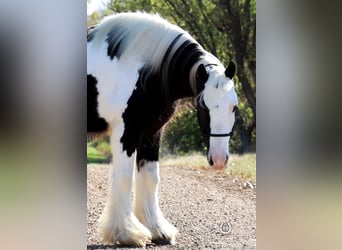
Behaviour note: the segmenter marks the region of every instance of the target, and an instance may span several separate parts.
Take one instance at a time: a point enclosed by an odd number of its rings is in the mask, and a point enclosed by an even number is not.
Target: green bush
[[[182,105],[172,119],[167,125],[163,135],[162,142],[162,154],[178,154],[183,155],[187,153],[198,151],[206,151],[206,146],[203,139],[197,120],[197,116],[196,111],[193,106]]]
[[[87,158],[89,163],[107,162],[106,163],[110,162],[112,157],[111,152],[111,148],[109,142],[109,137],[106,137],[104,138],[93,139],[92,141],[87,143]]]
[[[167,125],[164,131],[162,142],[162,154],[176,154],[183,155],[189,153],[195,152],[199,152],[206,153],[207,149],[207,144],[206,146],[203,140],[203,137],[198,124],[197,115],[196,109],[194,105],[191,101],[188,100],[183,102],[176,113],[172,119]],[[239,148],[241,143],[235,130],[233,136],[230,142],[230,152],[237,152],[238,148]]]

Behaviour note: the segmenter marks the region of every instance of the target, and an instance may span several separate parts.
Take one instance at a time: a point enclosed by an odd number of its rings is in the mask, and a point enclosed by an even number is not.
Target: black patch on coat
[[[160,72],[151,73],[148,67],[143,67],[139,72],[139,77],[136,84],[136,87],[127,103],[127,107],[122,116],[125,127],[123,135],[120,140],[123,145],[123,151],[126,151],[129,157],[137,150],[137,159],[138,167],[141,160],[158,161],[160,135],[163,127],[173,114],[177,105],[177,100],[186,97],[193,97],[194,95],[189,82],[190,70],[203,54],[203,50],[195,43],[191,41],[185,41],[177,50],[174,55],[169,55],[172,48],[168,50],[164,57],[160,68]],[[180,35],[178,35],[170,46],[174,46],[176,39],[179,39]]]
[[[120,140],[123,145],[123,151],[126,151],[128,156],[131,156],[138,148],[152,140],[148,138],[153,137],[160,132],[163,126],[170,118],[174,112],[177,103],[170,103],[165,106],[160,94],[161,90],[161,86],[159,82],[156,74],[149,76],[147,80],[145,79],[144,86],[141,81],[146,77],[145,74],[146,70],[144,68],[140,71],[140,75],[136,85],[136,88],[133,92],[127,103],[127,107],[122,116],[125,126],[124,133]],[[158,154],[153,153],[150,158],[146,153],[138,154],[147,157],[149,161],[158,160]],[[157,147],[159,151],[159,143],[157,146]],[[138,157],[136,161],[140,160]]]
[[[155,135],[144,138],[139,146],[137,150],[137,156],[136,160],[138,168],[138,171],[144,164],[145,166],[146,161],[158,161],[159,159],[159,151],[160,141],[161,131],[160,131],[155,134]]]
[[[192,41],[188,40],[182,44],[172,56],[171,60],[164,57],[161,69],[167,66],[167,70],[163,72],[167,72],[167,76],[162,78],[165,82],[165,78],[167,79],[165,88],[164,92],[165,100],[170,101],[168,100],[176,97],[178,99],[186,97],[193,97],[196,93],[193,93],[192,89],[189,83],[190,71],[193,66],[200,58],[205,52],[200,48],[198,44]],[[166,66],[167,62],[170,62]]]
[[[208,149],[209,149],[209,139],[210,139],[209,135],[211,130],[210,127],[210,118],[209,111],[205,104],[203,103],[198,103],[197,106],[197,116],[199,124],[205,144],[206,144]]]
[[[94,38],[97,31],[95,28],[95,26],[91,26],[93,27],[89,27],[87,31],[87,42],[91,42]]]
[[[122,53],[123,49],[121,45],[122,45],[122,36],[124,32],[124,30],[116,25],[114,25],[110,31],[107,36],[106,42],[108,43],[107,54],[110,58],[112,61],[114,57],[117,57],[119,59]]]
[[[174,37],[174,39],[169,46],[164,56],[161,64],[161,68],[163,68],[163,65],[167,64],[166,63],[166,61],[169,57],[172,50],[176,43],[180,38],[183,34],[182,32],[181,34],[177,35],[175,39]]]
[[[98,99],[97,80],[93,75],[88,74],[87,77],[87,132],[93,132],[97,133],[99,132],[103,132],[107,130],[108,126],[107,122],[102,118],[100,118],[97,110],[98,104],[97,97]]]
[[[209,111],[203,100],[197,100],[197,117],[204,141],[206,143],[207,147],[208,148],[209,148],[209,144],[210,124],[210,118]],[[205,67],[202,63],[198,68],[196,74],[196,86],[197,94],[201,93],[204,90],[206,81],[208,80],[209,76]]]

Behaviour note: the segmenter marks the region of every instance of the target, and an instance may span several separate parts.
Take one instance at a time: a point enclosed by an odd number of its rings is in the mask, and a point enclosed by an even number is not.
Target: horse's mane
[[[92,42],[93,46],[101,46],[105,40],[108,44],[108,54],[112,59],[116,57],[121,60],[132,60],[132,58],[143,64],[144,72],[146,80],[152,74],[159,74],[163,83],[162,88],[167,91],[170,63],[175,61],[174,58],[175,54],[186,43],[190,43],[196,47],[194,53],[206,55],[204,49],[185,31],[177,26],[170,23],[156,14],[149,14],[141,12],[121,13],[107,17],[99,24],[95,27],[88,28],[88,41]],[[208,56],[203,56],[191,69],[190,81],[194,80],[194,74],[199,64],[208,61]],[[190,83],[192,91],[194,83]]]
[[[121,13],[103,18],[105,19],[91,31],[97,33],[93,40],[94,45],[107,41],[111,48],[117,48],[116,51],[109,51],[109,53],[114,53],[123,59],[134,55],[135,58],[140,58],[145,63],[151,66],[157,67],[161,62],[165,53],[175,37],[181,33],[185,35],[180,39],[179,44],[192,37],[179,27],[168,22],[156,14],[149,14],[141,12],[136,12],[132,13]]]

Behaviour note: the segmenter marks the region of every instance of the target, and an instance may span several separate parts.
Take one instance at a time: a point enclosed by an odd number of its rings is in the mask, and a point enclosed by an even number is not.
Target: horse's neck
[[[195,94],[190,84],[190,74],[193,74],[193,68],[206,53],[199,44],[191,40],[186,40],[170,58],[167,62],[168,62],[162,69],[163,74],[164,74],[162,78],[163,82],[163,88],[167,93],[169,98],[175,101],[184,98],[189,97],[193,97]]]
[[[187,81],[184,79],[176,79],[170,83],[171,85],[169,89],[168,89],[166,93],[162,93],[164,94],[164,98],[167,103],[166,102],[166,106],[169,106],[181,99],[182,99],[195,96],[190,86],[189,81]]]
[[[190,97],[194,97],[195,95],[191,87],[190,82],[189,75],[190,77],[190,70],[186,69],[188,70],[181,72],[176,70],[176,72],[170,72],[169,78],[167,82],[167,87],[163,90],[166,91],[167,99],[174,101],[185,98]]]

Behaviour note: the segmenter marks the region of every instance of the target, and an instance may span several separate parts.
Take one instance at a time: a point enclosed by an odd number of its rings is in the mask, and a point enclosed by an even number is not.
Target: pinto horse
[[[109,133],[113,158],[113,164],[109,179],[109,193],[107,203],[100,219],[104,243],[143,246],[152,241],[162,241],[174,244],[177,230],[172,224],[165,219],[160,209],[158,197],[159,173],[159,151],[160,139],[163,127],[173,114],[179,99],[187,97],[196,97],[199,124],[208,146],[208,162],[216,169],[222,169],[227,163],[229,154],[228,145],[235,120],[234,110],[238,102],[232,79],[235,73],[235,65],[232,61],[226,69],[216,57],[203,49],[187,32],[156,15],[141,13],[121,13],[107,17],[87,33],[87,88],[88,92],[87,113],[87,130],[91,135]],[[130,198],[135,180],[135,192],[134,201]]]

